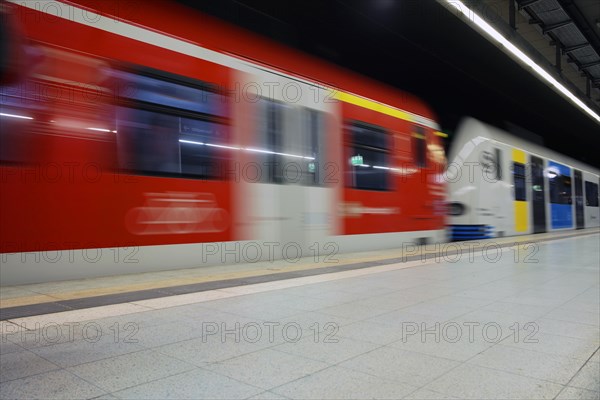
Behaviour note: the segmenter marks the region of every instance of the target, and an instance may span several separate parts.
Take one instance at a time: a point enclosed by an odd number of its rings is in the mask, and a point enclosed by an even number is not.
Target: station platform
[[[291,265],[284,260],[268,263],[244,264],[0,288],[0,399],[48,398],[153,399],[369,399],[599,399],[600,395],[600,231],[596,229],[417,247],[366,253],[336,255],[331,264],[307,258]]]

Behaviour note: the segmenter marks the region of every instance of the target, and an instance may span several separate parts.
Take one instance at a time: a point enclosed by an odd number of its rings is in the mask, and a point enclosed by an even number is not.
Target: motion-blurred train
[[[114,0],[2,1],[1,54],[0,212],[1,284],[5,285],[238,262],[313,257],[316,263],[333,262],[338,252],[393,248],[408,242],[438,242],[446,240],[445,218],[444,145],[434,115],[421,100],[169,2],[127,2]]]
[[[200,266],[284,259],[292,264],[301,257],[311,257],[316,264],[335,262],[337,253],[401,247],[405,243],[447,242],[447,185],[450,189],[451,234],[455,240],[472,239],[598,225],[598,171],[507,136],[475,121],[466,122],[457,137],[448,170],[442,134],[428,105],[414,97],[169,2],[127,2],[115,0],[29,1],[0,1],[0,253],[0,285],[8,285]]]
[[[600,226],[599,189],[599,170],[516,137],[471,118],[464,120],[458,129],[449,152],[449,162],[445,177],[448,187],[449,202],[448,206],[450,235],[453,240],[480,239],[573,229],[580,229]]]

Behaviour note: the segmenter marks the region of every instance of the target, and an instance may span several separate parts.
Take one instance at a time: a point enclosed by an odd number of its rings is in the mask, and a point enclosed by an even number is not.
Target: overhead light
[[[86,129],[94,131],[105,132],[109,133],[112,131],[109,129],[101,128],[90,127],[86,128]]]
[[[315,157],[304,156],[287,153],[276,152],[268,150],[263,149],[251,148],[245,148],[234,146],[230,146],[215,144],[201,142],[182,139],[178,139],[180,143],[184,143],[198,145],[204,145],[206,146],[220,148],[234,150],[242,150],[250,152],[255,152],[267,154],[271,154],[284,156],[296,158],[300,158],[310,160],[315,160]]]
[[[4,113],[0,113],[0,116],[12,118],[25,119],[29,120],[33,120],[33,118],[31,117],[20,115]]]
[[[179,139],[179,142],[183,143],[199,145],[203,145],[206,143],[200,142],[187,140],[181,139]]]
[[[503,36],[476,13],[461,1],[457,0],[438,0],[445,6],[457,11],[487,34],[494,41],[505,49],[507,53],[531,68],[537,75],[552,86],[556,90],[595,120],[600,124],[600,116],[589,107],[580,99],[571,92],[551,75],[523,52]]]

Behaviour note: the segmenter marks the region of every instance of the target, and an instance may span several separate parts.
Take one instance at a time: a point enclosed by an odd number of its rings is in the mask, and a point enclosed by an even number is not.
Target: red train
[[[1,216],[0,234],[2,285],[237,262],[314,257],[316,262],[334,261],[336,252],[370,250],[395,247],[410,241],[445,241],[444,210],[445,186],[441,178],[446,159],[439,129],[431,110],[419,99],[170,2],[74,1],[3,1],[0,132]]]

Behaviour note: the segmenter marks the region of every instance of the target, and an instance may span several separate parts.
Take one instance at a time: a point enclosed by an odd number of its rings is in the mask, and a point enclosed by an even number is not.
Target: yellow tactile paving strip
[[[333,264],[315,263],[311,257],[299,260],[295,265],[282,260],[270,262],[216,266],[138,274],[26,285],[2,287],[0,291],[0,308],[5,308],[106,295],[145,290],[165,288],[177,286],[234,279],[241,279],[287,272],[310,270],[314,269],[399,258],[404,256],[403,249],[386,250],[359,253],[337,254],[338,262]],[[600,233],[600,229],[595,228],[584,230],[490,239],[473,242],[468,242],[470,251],[478,251],[493,242],[501,246],[519,245],[584,235]],[[429,245],[418,248],[418,255],[438,255],[443,247]],[[452,249],[456,249],[455,245],[460,243],[439,245],[444,246],[453,245]]]

